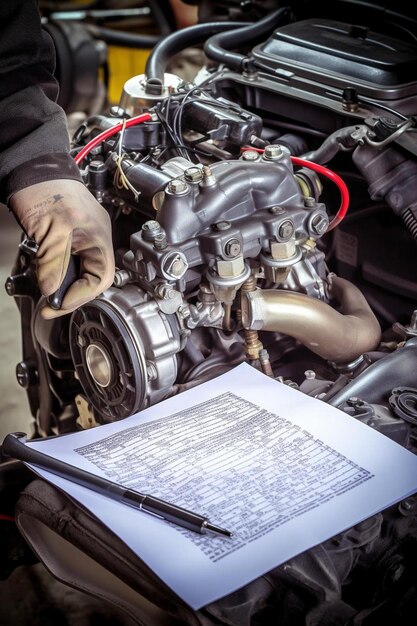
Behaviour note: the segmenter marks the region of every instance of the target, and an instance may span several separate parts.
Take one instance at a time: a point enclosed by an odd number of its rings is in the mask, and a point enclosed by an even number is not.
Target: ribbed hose
[[[287,20],[289,13],[289,7],[283,7],[259,21],[242,27],[230,32],[225,32],[219,33],[208,39],[204,46],[204,52],[208,57],[233,69],[241,71],[246,56],[229,50],[253,44],[264,39],[274,28],[280,25]]]
[[[401,217],[407,229],[410,233],[414,240],[417,242],[417,206],[410,206],[401,213]]]

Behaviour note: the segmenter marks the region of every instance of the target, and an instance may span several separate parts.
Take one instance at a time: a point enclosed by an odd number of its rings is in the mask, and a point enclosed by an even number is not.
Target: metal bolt
[[[113,285],[118,288],[121,288],[130,282],[131,278],[131,274],[129,270],[117,270],[114,277]]]
[[[16,378],[18,383],[22,388],[27,389],[31,386],[37,382],[38,373],[36,368],[34,364],[28,361],[22,361],[16,365]]]
[[[316,378],[316,374],[314,370],[306,370],[304,373],[306,380],[312,380]]]
[[[359,407],[363,406],[364,403],[363,400],[362,400],[357,397],[352,397],[348,398],[346,402],[347,402],[348,406],[355,407]]]
[[[13,296],[15,293],[15,286],[13,280],[10,278],[12,277],[8,277],[5,284],[5,289],[7,293],[9,296]]]
[[[203,187],[208,187],[212,186],[216,184],[216,179],[212,172],[210,167],[208,165],[204,165],[202,169],[203,177],[203,179],[200,184]]]
[[[235,257],[239,255],[241,251],[241,244],[239,240],[235,238],[234,238],[225,243],[225,254],[230,257]]]
[[[289,220],[286,220],[280,224],[278,231],[278,234],[281,239],[289,239],[294,233],[294,227],[293,223]]]
[[[161,227],[159,223],[155,220],[149,220],[142,225],[142,235],[144,240],[149,241],[153,241],[157,234],[161,233]]]
[[[231,226],[230,222],[226,221],[220,221],[215,224],[216,229],[220,231],[224,231],[228,230]]]
[[[311,228],[316,234],[321,235],[325,233],[328,227],[329,223],[328,219],[324,216],[322,215],[318,215],[313,218],[313,219],[311,223]]]
[[[166,235],[165,232],[161,232],[154,236],[154,248],[158,250],[162,250],[166,248],[168,244],[167,243]]]
[[[269,208],[269,212],[272,214],[281,214],[285,213],[285,209],[283,207],[277,206],[273,206]]]
[[[186,182],[180,179],[173,179],[168,183],[167,190],[170,193],[174,195],[178,195],[183,194],[187,192],[189,188]]]
[[[260,156],[258,152],[254,150],[245,150],[242,154],[241,156],[243,160],[248,161],[256,161],[260,159]]]
[[[184,177],[187,182],[193,183],[195,184],[201,182],[203,178],[203,174],[202,169],[196,166],[187,169],[184,173]]]
[[[284,155],[284,153],[280,145],[276,144],[272,144],[267,146],[266,146],[264,150],[264,159],[269,160],[277,160],[281,159]]]
[[[182,259],[178,258],[173,261],[173,262],[170,268],[169,267],[169,272],[172,276],[176,277],[180,277],[184,273],[185,265]]]
[[[306,196],[304,199],[304,205],[306,208],[310,208],[315,207],[315,200],[314,198],[310,196]]]
[[[155,287],[155,295],[161,299],[170,300],[174,298],[177,292],[170,285],[164,284],[160,284]]]

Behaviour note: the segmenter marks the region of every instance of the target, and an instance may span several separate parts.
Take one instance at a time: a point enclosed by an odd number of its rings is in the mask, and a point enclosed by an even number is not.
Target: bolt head
[[[225,251],[226,255],[230,257],[234,257],[238,256],[241,252],[241,244],[239,240],[235,238],[233,238],[228,241],[225,245]]]
[[[254,150],[245,150],[242,154],[241,156],[243,160],[248,161],[255,161],[259,160],[260,156],[258,152]]]
[[[286,220],[280,224],[278,231],[278,234],[281,239],[289,239],[294,233],[294,225],[291,220]]]
[[[224,231],[228,230],[231,226],[230,222],[226,221],[220,221],[215,224],[215,226],[218,231]]]
[[[203,178],[203,174],[202,169],[196,166],[187,169],[184,173],[184,177],[187,182],[193,183],[195,184],[201,182]]]
[[[265,147],[264,154],[264,158],[268,160],[277,160],[281,159],[284,155],[284,153],[281,146],[277,144],[273,144]]]
[[[180,179],[174,179],[169,182],[169,183],[167,187],[167,191],[172,194],[174,195],[178,195],[183,194],[187,192],[189,188],[186,182]]]
[[[328,227],[329,223],[328,219],[324,216],[320,215],[316,215],[318,216],[315,216],[311,223],[311,230],[318,235],[323,235],[326,231]]]

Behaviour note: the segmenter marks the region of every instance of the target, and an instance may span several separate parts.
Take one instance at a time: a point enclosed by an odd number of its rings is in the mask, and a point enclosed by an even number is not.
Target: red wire
[[[337,213],[330,223],[326,231],[328,232],[337,226],[342,221],[346,214],[349,206],[349,192],[347,186],[340,176],[331,170],[319,164],[296,157],[290,156],[291,160],[293,164],[308,168],[326,177],[334,182],[339,189],[341,196],[341,203]]]
[[[75,158],[75,162],[78,166],[82,162],[89,152],[99,144],[118,132],[123,129],[123,127],[127,128],[152,119],[152,117],[149,113],[145,113],[138,116],[128,119],[123,122],[116,124],[112,127],[104,131],[95,137],[81,149]]]
[[[327,232],[333,229],[342,221],[346,214],[349,206],[349,192],[347,186],[340,176],[331,170],[319,164],[296,157],[291,156],[290,158],[293,164],[311,169],[316,172],[326,177],[336,184],[339,189],[341,196],[341,203],[336,215],[330,223],[326,231]],[[261,153],[265,150],[251,147],[245,147],[240,150],[242,151],[247,150],[253,150]]]
[[[0,521],[4,521],[15,522],[15,521],[14,517],[7,515],[4,514],[0,514]]]

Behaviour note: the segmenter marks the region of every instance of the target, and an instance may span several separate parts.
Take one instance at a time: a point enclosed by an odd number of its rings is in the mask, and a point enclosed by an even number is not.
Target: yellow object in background
[[[146,61],[151,50],[139,49],[141,50],[114,46],[108,46],[108,53],[109,81],[108,97],[110,104],[118,104],[124,84],[128,79],[139,74],[143,74],[145,69]]]

